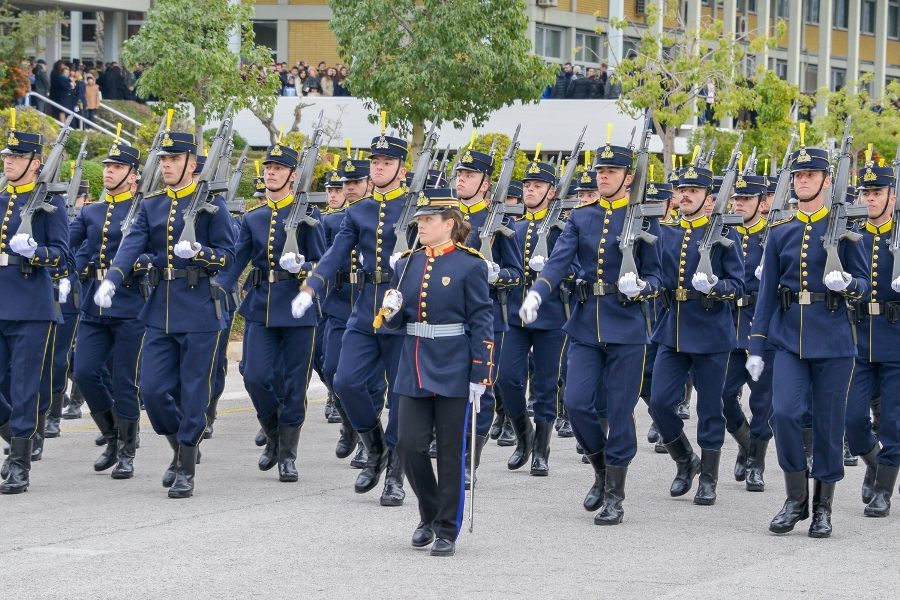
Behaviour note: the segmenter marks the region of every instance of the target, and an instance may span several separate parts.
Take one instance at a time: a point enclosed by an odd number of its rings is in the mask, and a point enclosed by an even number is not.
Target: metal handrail
[[[89,127],[114,138],[116,137],[114,133],[100,126],[84,117],[80,114],[66,108],[44,96],[35,92],[28,92],[25,96],[26,105],[31,106],[31,98],[33,97],[38,99],[42,102],[46,103],[69,115],[70,115],[79,120],[84,124],[88,124]],[[51,118],[57,119],[51,115]]]
[[[100,105],[103,109],[108,111],[117,116],[135,125],[140,128],[144,124],[139,121],[130,117],[127,115],[116,110],[101,102]]]
[[[116,127],[113,123],[99,116],[95,116],[96,121],[98,121],[106,125],[111,128]],[[122,129],[120,134],[124,137],[129,137],[133,140],[137,140],[137,135],[126,130]]]

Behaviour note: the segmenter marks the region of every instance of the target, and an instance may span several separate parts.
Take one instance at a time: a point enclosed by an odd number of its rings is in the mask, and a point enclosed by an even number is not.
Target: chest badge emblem
[[[442,279],[442,283],[444,286],[448,286],[450,284],[451,278],[449,277],[443,277]]]

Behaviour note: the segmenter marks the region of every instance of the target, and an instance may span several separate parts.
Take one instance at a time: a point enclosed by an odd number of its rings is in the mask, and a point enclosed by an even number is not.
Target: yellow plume
[[[121,123],[117,123],[117,127],[116,134],[114,142],[114,144],[118,144],[120,140],[122,125]]]
[[[802,121],[799,124],[799,129],[800,143],[801,147],[805,147],[805,141],[806,123]]]
[[[350,138],[347,138],[346,141],[347,155],[348,159],[352,159],[351,148],[351,142]]]
[[[855,187],[858,183],[858,175],[855,175],[853,184]]]
[[[738,158],[738,172],[741,173],[743,172],[743,154],[740,154]],[[711,162],[711,169],[712,167],[712,160]]]
[[[608,123],[607,128],[607,144],[609,144],[611,140],[611,136],[613,128],[613,124],[612,123]]]
[[[677,158],[676,154],[672,154],[672,166],[673,170],[675,169],[678,161],[677,162]]]
[[[254,162],[256,171],[256,176],[259,177],[261,176],[260,167],[260,162],[259,160],[255,160]]]
[[[585,169],[586,169],[590,168],[591,162],[590,163],[591,157],[591,152],[590,150],[586,150],[585,155],[585,160],[584,165]]]
[[[278,143],[280,144],[283,138],[284,131],[285,127],[285,125],[283,124],[280,129],[278,139]]]
[[[208,157],[208,148],[204,148],[204,157]]]
[[[363,151],[362,149],[358,149],[357,156],[357,160],[359,160],[363,159]]]
[[[540,154],[542,146],[542,143],[537,143],[534,156],[534,160],[535,162],[539,161]]]
[[[338,169],[338,166],[340,158],[338,154],[335,154],[333,160],[333,169],[336,170]]]
[[[768,158],[766,158],[764,164],[764,175],[767,176],[768,176],[769,167],[768,166],[769,162]]]
[[[166,128],[167,132],[170,129],[172,120],[174,115],[174,109],[168,109],[167,111],[166,124]]]
[[[879,162],[879,167],[884,167],[885,159],[881,158]]]
[[[384,136],[386,131],[387,117],[387,111],[383,110],[382,110],[380,114],[381,118],[381,135]]]
[[[679,156],[679,168],[683,168],[683,156]]]
[[[470,141],[469,148],[469,149],[473,149],[477,134],[477,130],[473,130]]]
[[[9,123],[9,127],[11,131],[15,131],[16,123],[16,109],[12,107]]]
[[[693,155],[691,161],[690,165],[695,166],[696,164],[696,160],[700,151],[701,147],[697,144],[694,149]]]
[[[868,163],[872,162],[872,158],[874,147],[873,143],[869,143],[866,152],[865,157],[866,163]]]
[[[649,176],[648,181],[654,181],[654,165],[650,163],[649,168]]]

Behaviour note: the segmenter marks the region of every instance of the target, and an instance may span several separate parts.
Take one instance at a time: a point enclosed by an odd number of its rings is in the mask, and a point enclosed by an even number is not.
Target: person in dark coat
[[[588,69],[588,76],[576,79],[572,79],[568,84],[565,97],[568,99],[591,99],[593,88],[596,87],[597,82],[594,77],[594,69]]]
[[[572,78],[572,68],[571,64],[567,62],[556,76],[556,80],[550,97],[552,99],[562,99],[566,98],[566,93],[569,83]]]
[[[105,100],[123,100],[126,96],[125,80],[121,70],[116,64],[106,69],[101,86],[102,98]]]

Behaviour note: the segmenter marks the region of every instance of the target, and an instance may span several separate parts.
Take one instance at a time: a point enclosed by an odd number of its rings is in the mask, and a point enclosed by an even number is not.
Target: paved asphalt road
[[[358,496],[352,490],[357,471],[332,454],[340,426],[324,422],[324,389],[317,381],[310,394],[310,414],[301,437],[298,484],[279,484],[276,470],[263,473],[255,466],[260,452],[252,441],[258,426],[239,378],[231,374],[213,439],[204,442],[192,500],[169,500],[159,482],[172,454],[166,442],[145,425],[134,480],[116,481],[91,469],[98,452],[90,419],[63,422],[63,437],[47,442],[44,460],[34,465],[29,493],[0,497],[0,560],[4,598],[528,598],[855,598],[892,598],[900,589],[897,565],[900,507],[887,519],[865,519],[859,493],[864,467],[850,467],[836,494],[833,538],[816,541],[805,536],[809,520],[782,538],[768,533],[767,525],[783,503],[783,485],[772,445],[769,450],[766,493],[750,494],[730,476],[737,445],[729,437],[724,448],[717,504],[711,508],[692,505],[693,492],[677,500],[667,494],[675,469],[668,456],[655,454],[644,436],[650,420],[643,405],[638,406],[639,453],[630,467],[623,525],[599,528],[580,504],[594,476],[574,451],[574,439],[553,438],[550,477],[537,478],[505,468],[510,449],[488,443],[479,472],[474,535],[463,530],[454,559],[433,558],[408,543],[418,520],[414,494],[407,488],[407,503],[401,508],[380,508],[376,492]],[[686,422],[692,440],[697,420]]]

